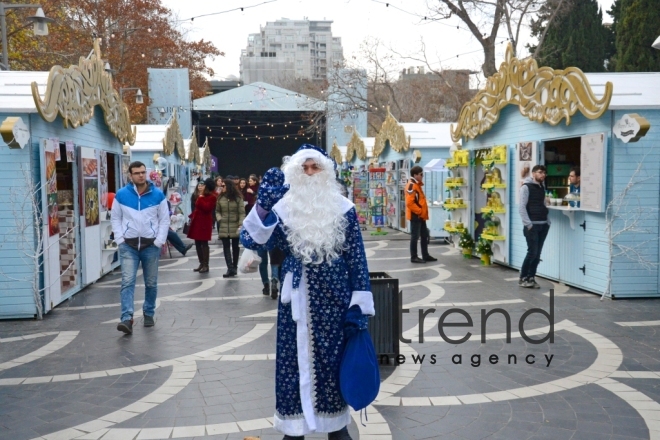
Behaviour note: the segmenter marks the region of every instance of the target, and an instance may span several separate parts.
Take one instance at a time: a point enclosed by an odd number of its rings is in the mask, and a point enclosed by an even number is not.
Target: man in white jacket
[[[146,166],[140,161],[130,163],[128,170],[132,182],[117,192],[111,211],[112,227],[115,241],[118,245],[122,273],[121,292],[121,317],[117,329],[127,334],[132,334],[134,306],[134,295],[138,265],[142,263],[145,286],[145,299],[143,305],[144,327],[154,326],[154,315],[156,306],[158,265],[161,246],[166,242],[170,221],[168,205],[163,192],[147,181]]]

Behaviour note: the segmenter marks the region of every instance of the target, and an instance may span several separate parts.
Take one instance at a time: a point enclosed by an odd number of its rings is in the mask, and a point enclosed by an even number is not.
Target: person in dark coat
[[[209,261],[210,255],[209,242],[212,237],[212,233],[215,220],[214,216],[217,197],[215,191],[215,183],[213,179],[207,178],[201,185],[205,186],[200,192],[195,204],[195,208],[191,216],[191,220],[188,234],[188,238],[195,240],[195,244],[200,265],[193,271],[204,273],[209,272]]]
[[[258,191],[258,187],[259,183],[256,175],[252,174],[248,177],[247,186],[245,189],[244,196],[246,203],[245,210],[247,215],[251,210],[256,202],[256,199]]]

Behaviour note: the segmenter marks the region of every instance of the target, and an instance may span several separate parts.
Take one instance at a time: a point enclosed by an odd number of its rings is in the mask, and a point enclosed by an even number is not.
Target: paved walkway
[[[440,261],[419,266],[409,263],[407,236],[400,234],[367,238],[370,272],[384,271],[399,279],[408,314],[403,315],[404,337],[412,341],[401,346],[403,365],[382,368],[382,391],[368,412],[368,421],[362,425],[358,414],[349,428],[354,439],[368,440],[405,439],[660,439],[660,361],[658,336],[660,300],[611,301],[541,279],[541,290],[519,289],[515,271],[497,266],[482,268],[477,259],[465,260],[448,245],[432,244],[431,251]],[[243,439],[247,435],[276,440],[282,437],[273,430],[276,302],[262,295],[258,273],[223,280],[224,262],[220,248],[213,246],[210,274],[195,274],[196,257],[164,259],[160,262],[158,307],[155,328],[144,328],[137,313],[133,336],[124,336],[115,330],[118,314],[118,274],[111,274],[58,307],[42,321],[0,322],[0,439]],[[526,339],[517,330],[522,315],[533,307],[549,311],[549,289],[554,288],[554,342],[532,343],[549,333],[549,320],[538,312],[525,319]],[[461,308],[468,317],[452,314],[446,322],[464,323],[470,317],[472,327],[446,327],[448,338],[459,339],[469,331],[473,334],[462,344],[445,343],[438,330],[438,319],[448,308]],[[504,316],[496,312],[488,319],[484,344],[481,340],[481,310],[504,309],[511,317],[511,338],[508,342]],[[424,339],[420,344],[419,309],[427,310],[421,331]],[[141,286],[135,300],[144,298]]]

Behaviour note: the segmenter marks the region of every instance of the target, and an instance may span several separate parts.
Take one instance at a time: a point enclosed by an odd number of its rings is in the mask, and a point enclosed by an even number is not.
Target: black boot
[[[278,298],[278,280],[275,278],[274,277],[271,281],[271,290],[270,295],[271,293],[271,298],[275,300],[276,299]]]
[[[270,285],[269,283],[265,283],[262,291],[263,295],[264,295],[268,296],[270,293]]]
[[[200,264],[197,268],[193,269],[195,272],[199,272],[203,267],[203,252],[201,246],[197,243],[195,243],[196,250],[198,259]]]
[[[223,278],[225,278],[232,277],[236,275],[236,273],[234,269],[233,264],[230,253],[226,251],[225,256],[225,261],[227,265],[227,271],[224,275],[223,273]]]
[[[202,248],[203,260],[203,266],[199,271],[199,273],[208,273],[209,271],[210,250],[209,246],[207,245]]]
[[[352,440],[352,439],[349,434],[348,431],[347,427],[344,427],[344,428],[338,431],[332,432],[328,434],[328,440]]]

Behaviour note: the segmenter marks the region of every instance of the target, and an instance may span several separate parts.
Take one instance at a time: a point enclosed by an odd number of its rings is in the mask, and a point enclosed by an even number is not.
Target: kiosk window
[[[544,142],[544,162],[547,169],[546,186],[547,190],[556,192],[558,198],[563,198],[568,194],[569,188],[569,176],[571,168],[576,167],[580,168],[581,154],[581,137],[563,139]]]

